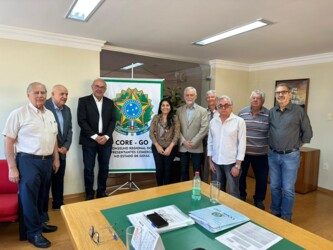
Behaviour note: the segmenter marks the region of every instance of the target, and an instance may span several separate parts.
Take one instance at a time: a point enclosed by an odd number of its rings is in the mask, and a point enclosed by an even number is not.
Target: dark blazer
[[[63,106],[62,113],[64,121],[63,128],[63,135],[61,132],[58,117],[55,110],[54,105],[52,101],[52,98],[49,98],[45,103],[45,107],[53,113],[57,122],[58,126],[58,135],[57,137],[58,147],[65,147],[68,149],[70,148],[72,141],[72,137],[73,133],[72,128],[72,117],[70,108],[66,105]],[[61,159],[65,159],[67,155],[60,154]]]
[[[79,98],[78,104],[78,108],[77,113],[78,123],[81,129],[79,139],[79,143],[85,146],[96,146],[99,144],[94,140],[90,138],[95,134],[99,134],[98,129],[99,118],[99,114],[95,100],[93,95],[83,97]],[[103,130],[101,135],[107,135],[111,138],[103,145],[108,146],[112,145],[113,141],[112,134],[115,128],[116,120],[116,114],[114,104],[112,100],[104,96],[102,106],[102,114]]]

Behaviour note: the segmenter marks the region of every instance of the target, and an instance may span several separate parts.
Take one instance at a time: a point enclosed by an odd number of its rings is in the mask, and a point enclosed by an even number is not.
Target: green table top
[[[131,225],[126,216],[127,215],[152,209],[174,204],[186,214],[190,211],[210,206],[212,206],[209,200],[209,198],[203,195],[200,201],[193,201],[191,198],[191,191],[187,191],[179,193],[160,197],[113,208],[107,209],[101,211],[111,225],[125,244],[126,240],[126,228]],[[161,234],[161,237],[166,250],[183,249],[181,250],[201,248],[209,250],[220,249],[230,249],[214,239],[216,237],[232,229],[233,228],[217,233],[210,233],[209,231],[197,224],[195,224],[190,226],[172,231]],[[286,239],[282,239],[282,240],[269,249],[304,249],[299,246]]]

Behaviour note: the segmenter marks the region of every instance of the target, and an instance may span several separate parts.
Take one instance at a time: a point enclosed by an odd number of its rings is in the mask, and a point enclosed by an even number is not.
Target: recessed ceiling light
[[[240,27],[234,28],[219,34],[203,39],[193,43],[194,44],[203,46],[211,43],[237,35],[245,32],[263,27],[267,25],[273,24],[272,22],[262,19],[258,19],[257,21],[244,25]]]
[[[71,19],[86,22],[103,2],[105,1],[103,0],[75,0],[71,6],[68,12],[65,17],[69,19]]]
[[[132,64],[122,67],[121,70],[126,70],[141,66],[142,65],[144,64],[142,63],[132,63]]]

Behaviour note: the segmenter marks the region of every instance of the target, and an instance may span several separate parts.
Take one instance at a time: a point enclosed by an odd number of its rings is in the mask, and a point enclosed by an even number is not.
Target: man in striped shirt
[[[251,92],[250,101],[250,106],[246,107],[240,111],[238,115],[245,120],[247,129],[246,136],[247,141],[246,146],[246,152],[244,160],[241,167],[242,171],[240,178],[239,185],[241,199],[245,201],[247,196],[246,189],[246,177],[250,164],[251,164],[256,180],[255,195],[253,196],[254,200],[254,205],[259,208],[265,210],[263,202],[265,198],[267,189],[268,169],[268,156],[267,158],[268,149],[269,116],[269,110],[263,106],[265,99],[265,93],[259,90],[255,90]]]

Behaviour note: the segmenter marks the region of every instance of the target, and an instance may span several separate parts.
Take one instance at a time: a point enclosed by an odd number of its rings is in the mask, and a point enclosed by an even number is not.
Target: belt
[[[287,154],[298,151],[299,149],[298,148],[294,149],[288,150],[279,151],[272,148],[269,148],[274,152],[280,154]]]
[[[49,155],[45,155],[41,156],[42,155],[36,155],[25,153],[19,152],[21,153],[17,153],[17,156],[20,157],[24,157],[34,159],[46,160],[52,158],[53,156],[53,154]]]

